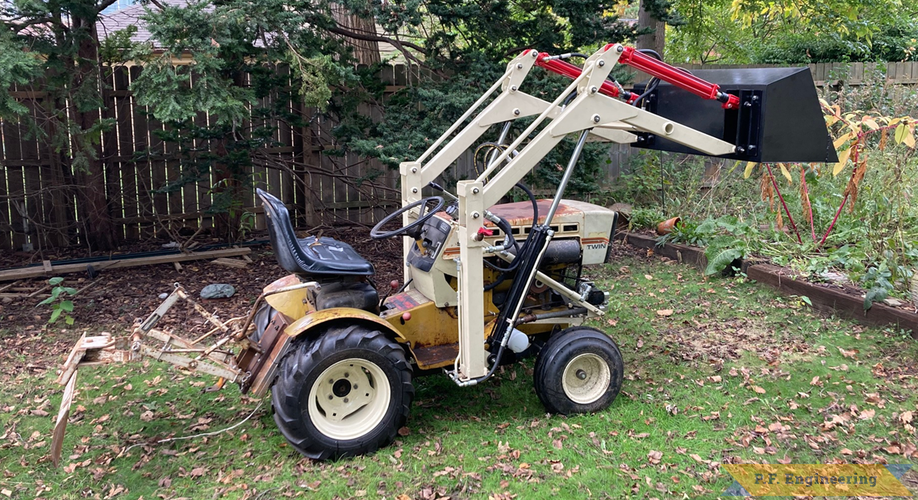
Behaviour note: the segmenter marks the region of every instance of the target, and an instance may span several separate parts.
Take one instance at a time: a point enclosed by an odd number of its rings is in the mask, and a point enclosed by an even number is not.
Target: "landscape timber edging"
[[[918,339],[918,314],[905,310],[891,307],[881,303],[874,303],[870,309],[864,311],[862,298],[830,288],[816,285],[797,277],[789,269],[769,264],[757,264],[750,262],[744,262],[742,268],[748,278],[770,286],[786,294],[807,297],[815,309],[858,321],[862,324],[881,327],[893,326],[900,329],[910,330],[912,337]],[[663,246],[657,246],[655,237],[622,231],[615,237],[639,248],[650,249],[655,253],[694,266],[703,271],[708,264],[703,249],[679,244],[667,244]]]

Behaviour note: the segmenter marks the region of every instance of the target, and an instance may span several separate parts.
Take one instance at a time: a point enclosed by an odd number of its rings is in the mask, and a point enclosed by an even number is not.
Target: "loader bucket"
[[[691,72],[696,76],[718,85],[721,91],[738,96],[740,103],[737,109],[724,109],[719,102],[702,99],[664,81],[645,99],[648,111],[738,146],[736,152],[718,157],[757,162],[837,162],[838,158],[824,120],[810,71],[806,68],[746,68],[699,70]],[[703,153],[653,134],[639,133],[634,146],[657,150],[703,155]],[[643,82],[635,85],[634,91],[640,95],[644,92],[650,82]]]

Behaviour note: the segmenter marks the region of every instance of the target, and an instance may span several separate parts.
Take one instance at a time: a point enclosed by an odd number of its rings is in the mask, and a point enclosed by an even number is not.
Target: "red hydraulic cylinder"
[[[716,100],[722,103],[724,109],[735,109],[739,103],[739,98],[734,95],[721,92],[718,85],[703,80],[685,71],[643,54],[631,47],[621,46],[620,62],[672,84],[706,99]],[[582,69],[563,60],[551,58],[547,53],[539,53],[535,64],[551,71],[572,78],[577,78],[581,74]],[[604,94],[616,98],[620,96],[621,92],[612,82],[605,80],[599,91]],[[630,104],[639,96],[629,93],[625,97]],[[605,51],[616,46],[616,44],[609,44],[604,47]]]
[[[577,66],[560,59],[553,58],[548,54],[543,52],[538,55],[535,64],[553,72],[573,79],[578,77],[582,73],[582,69]],[[621,90],[609,80],[605,80],[598,91],[613,98],[619,98],[622,94]],[[624,97],[629,103],[636,99],[638,96],[626,91]]]
[[[632,67],[707,99],[717,100],[723,103],[723,108],[732,109],[738,106],[740,100],[737,96],[720,92],[719,86],[696,77],[685,71],[648,56],[630,47],[622,47],[622,51],[619,61]],[[606,45],[607,50],[615,44]]]

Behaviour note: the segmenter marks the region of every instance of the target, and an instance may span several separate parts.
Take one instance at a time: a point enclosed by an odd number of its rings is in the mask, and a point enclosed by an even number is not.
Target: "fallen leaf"
[[[398,435],[404,437],[409,435],[410,431],[408,427],[404,426],[398,429]]]
[[[900,420],[904,423],[907,424],[912,422],[913,420],[913,412],[911,411],[905,411],[907,412],[903,412],[900,416]]]
[[[861,420],[868,420],[873,418],[875,414],[875,410],[871,409],[866,410],[862,411],[858,418]]]
[[[656,314],[663,317],[667,317],[673,315],[674,311],[675,310],[669,309],[661,309],[663,310],[658,310],[657,309]]]
[[[767,391],[763,388],[762,387],[753,385],[752,387],[753,391],[759,394],[765,394],[766,392]]]
[[[846,358],[855,358],[855,356],[858,352],[858,349],[846,350],[840,347],[838,347],[838,349],[842,355]]]
[[[663,453],[659,451],[651,450],[648,455],[649,462],[652,464],[659,464],[663,455]]]

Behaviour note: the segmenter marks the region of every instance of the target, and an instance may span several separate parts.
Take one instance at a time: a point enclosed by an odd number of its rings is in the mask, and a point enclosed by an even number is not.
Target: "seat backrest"
[[[282,268],[291,273],[297,273],[301,268],[296,255],[298,249],[294,228],[287,209],[281,200],[257,187],[255,191],[262,201],[268,219],[267,223],[272,245],[278,261]]]

